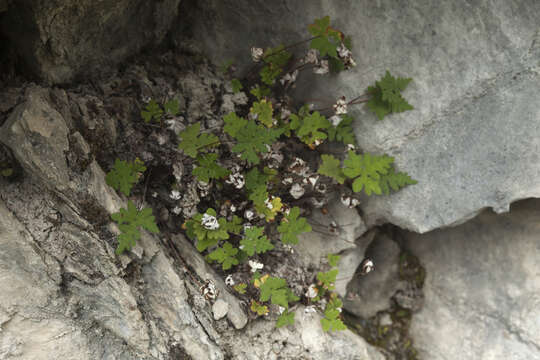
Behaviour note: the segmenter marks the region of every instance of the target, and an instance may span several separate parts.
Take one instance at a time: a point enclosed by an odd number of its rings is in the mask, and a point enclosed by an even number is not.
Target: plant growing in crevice
[[[387,194],[417,182],[405,173],[396,171],[393,157],[362,152],[355,140],[349,107],[363,103],[381,119],[390,114],[412,109],[401,94],[412,79],[394,77],[388,72],[363,94],[348,101],[344,96],[338,97],[329,108],[315,109],[308,104],[295,107],[288,93],[305,70],[322,75],[335,71],[348,70],[356,65],[352,55],[350,38],[331,26],[329,17],[325,17],[308,26],[311,38],[289,45],[250,49],[255,65],[244,75],[230,78],[233,94],[243,93],[249,100],[247,105],[227,114],[211,126],[202,119],[188,124],[178,135],[178,153],[185,155],[183,181],[197,184],[189,204],[194,211],[184,218],[183,230],[209,262],[217,262],[223,271],[230,271],[248,264],[254,273],[251,287],[238,285],[234,287],[237,292],[249,296],[252,312],[264,317],[277,305],[280,312],[276,326],[285,326],[294,323],[294,304],[301,299],[290,289],[288,279],[259,273],[264,266],[261,261],[275,252],[291,251],[301,235],[313,230],[304,215],[313,208],[324,208],[333,192],[343,196],[345,205],[353,207],[359,203],[361,191],[366,196]],[[317,282],[311,286],[306,297],[325,316],[321,322],[325,331],[345,329],[340,317],[341,302],[333,291],[337,273],[337,255],[328,259],[332,269],[317,274]],[[166,113],[175,115],[179,108],[172,102],[162,106],[151,100],[141,114],[145,122],[160,122]],[[128,180],[117,181],[128,193],[139,170],[129,167],[121,172]],[[310,47],[303,56],[294,55],[290,50],[308,42]],[[324,150],[330,142],[338,151],[331,154]],[[229,63],[224,71],[231,76],[233,66]]]

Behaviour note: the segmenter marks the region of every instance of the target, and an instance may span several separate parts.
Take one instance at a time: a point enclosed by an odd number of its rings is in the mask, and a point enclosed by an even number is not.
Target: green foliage
[[[341,300],[335,296],[328,302],[324,313],[325,317],[321,319],[321,323],[322,327],[325,332],[332,331],[337,331],[346,330],[347,328],[340,318],[341,311],[340,310],[343,305]]]
[[[249,256],[253,256],[255,253],[260,254],[273,249],[274,247],[265,235],[263,237],[264,227],[252,227],[245,230],[245,237],[239,243],[244,246],[243,251],[245,251]]]
[[[260,286],[260,301],[266,301],[270,300],[272,304],[278,305],[288,309],[288,303],[291,302],[297,301],[300,299],[288,288],[286,279],[272,277],[268,277]]]
[[[346,145],[349,144],[356,144],[356,140],[354,134],[354,132],[351,126],[353,119],[350,115],[344,114],[345,115],[340,115],[342,118],[341,122],[335,127],[331,126],[327,129],[328,135],[328,139],[331,141],[336,141],[341,142]]]
[[[233,287],[237,292],[241,294],[245,294],[246,292],[247,284],[243,283],[239,283],[241,284],[234,285]]]
[[[208,154],[202,154],[197,157],[197,166],[192,170],[192,174],[200,181],[207,183],[209,183],[210,179],[220,179],[225,177],[229,175],[230,171],[222,167],[217,164],[217,159],[218,155],[215,153],[210,153]]]
[[[257,314],[257,315],[262,316],[268,314],[269,310],[267,306],[266,305],[262,305],[259,303],[253,300],[251,302],[251,310]]]
[[[285,244],[298,244],[298,235],[302,233],[312,231],[312,227],[308,224],[306,219],[302,217],[299,218],[300,210],[298,207],[293,207],[290,211],[288,215],[283,218],[278,228],[278,232],[282,234],[281,241]]]
[[[233,93],[235,93],[235,94],[239,92],[243,89],[243,85],[242,84],[237,78],[231,80],[231,85]]]
[[[124,195],[129,196],[133,185],[137,183],[141,175],[146,169],[143,162],[136,158],[133,162],[129,162],[122,160],[116,159],[112,170],[107,174],[105,179],[107,184],[117,190],[121,191]]]
[[[265,52],[263,56],[263,61],[265,62],[265,66],[260,70],[261,81],[265,84],[270,86],[273,85],[276,79],[282,72],[284,67],[288,62],[292,55],[292,54],[285,50],[283,45],[280,45],[274,48],[268,48]]]
[[[367,104],[368,108],[374,112],[381,121],[389,113],[396,113],[403,112],[407,110],[412,110],[413,106],[408,103],[402,96],[401,93],[412,79],[410,78],[395,78],[387,70],[385,76],[380,81],[376,81],[376,85],[368,87],[368,93],[372,95],[372,97]]]
[[[257,120],[268,127],[272,127],[273,123],[273,112],[272,103],[267,101],[264,99],[258,102],[254,102],[250,110],[250,114],[254,115]]]
[[[293,311],[289,312],[288,310],[285,310],[278,318],[276,322],[276,327],[279,328],[288,325],[294,325],[295,316],[295,312]]]
[[[332,127],[331,123],[323,116],[318,112],[316,111],[302,118],[295,115],[291,115],[291,128],[295,130],[298,137],[305,143],[309,145],[314,143],[318,140],[323,140],[327,138],[327,134],[320,130],[326,130]]]
[[[220,247],[215,250],[208,255],[209,259],[216,261],[222,264],[223,270],[228,270],[234,265],[238,265],[238,261],[236,257],[237,253],[238,253],[238,249],[233,247],[229,242],[225,242],[222,247]]]
[[[270,90],[270,89],[264,86],[260,86],[258,83],[258,85],[251,89],[250,92],[251,94],[257,98],[257,100],[260,100],[267,96],[269,96],[271,91]]]
[[[333,156],[332,155],[322,154],[321,156],[322,162],[318,169],[318,173],[330,177],[335,180],[340,184],[343,184],[346,178],[341,167],[341,161]]]
[[[129,201],[127,210],[123,208],[117,213],[111,215],[112,220],[116,222],[121,233],[118,237],[119,243],[116,252],[118,255],[123,253],[127,249],[131,249],[136,243],[136,241],[140,239],[141,235],[139,228],[141,227],[153,233],[159,233],[159,230],[155,222],[155,219],[150,208],[145,208],[140,211],[138,211],[132,201]]]
[[[141,115],[146,123],[148,123],[152,121],[152,120],[156,121],[160,121],[163,111],[157,102],[156,102],[152,99],[141,113]]]
[[[397,172],[397,174],[392,166],[387,174],[381,175],[380,180],[380,186],[383,194],[388,195],[390,194],[390,190],[397,191],[402,188],[408,185],[412,185],[417,183],[417,181],[413,179],[407,174],[403,172]]]
[[[315,37],[310,44],[310,48],[319,50],[322,57],[328,55],[333,58],[337,58],[337,48],[341,42],[341,38],[342,36],[340,32],[330,27],[330,20],[329,15],[325,17],[320,19],[315,19],[314,24],[310,24],[308,27],[309,32]]]
[[[328,254],[327,257],[328,262],[331,267],[337,267],[340,259],[340,256],[335,254]]]
[[[317,275],[317,279],[325,290],[333,290],[337,275],[339,271],[337,271],[339,270],[334,268],[329,271],[325,272],[319,272]]]
[[[186,232],[189,237],[198,239],[197,240],[196,248],[200,253],[209,247],[214,246],[221,240],[225,240],[229,238],[227,222],[225,218],[218,218],[219,228],[212,230],[208,229],[202,225],[203,214],[198,213],[191,219],[186,222]],[[216,211],[210,207],[206,212],[206,214],[217,217]]]
[[[174,116],[178,115],[180,111],[178,99],[172,99],[167,102],[164,105],[165,112],[166,112],[171,115]]]
[[[370,195],[373,193],[380,195],[382,191],[380,184],[381,175],[386,175],[388,172],[394,160],[393,158],[386,155],[381,156],[373,155],[367,153],[363,155],[356,154],[352,151],[348,151],[348,157],[344,161],[345,168],[343,169],[343,173],[349,178],[354,179],[352,186],[354,192],[359,192],[363,189],[366,194]]]
[[[224,127],[224,131],[237,140],[237,144],[233,146],[232,151],[240,154],[242,159],[246,160],[251,164],[258,164],[260,161],[258,154],[268,152],[266,145],[270,145],[280,136],[283,131],[282,129],[269,129],[261,125],[257,124],[252,120],[246,120],[237,116],[233,112],[224,117],[225,126]]]
[[[205,149],[219,145],[219,140],[217,136],[210,134],[200,133],[200,124],[199,122],[189,126],[178,135],[182,140],[178,146],[179,149],[183,150],[185,154],[193,158],[196,158],[199,151]]]

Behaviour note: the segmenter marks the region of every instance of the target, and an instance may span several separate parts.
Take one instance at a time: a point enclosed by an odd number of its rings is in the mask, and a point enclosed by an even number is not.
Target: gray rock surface
[[[48,1],[25,0],[13,2],[8,8],[5,1],[0,2],[0,11],[8,9],[1,24],[3,32],[10,41],[29,69],[37,76],[50,83],[63,83],[72,81],[77,76],[91,74],[117,63],[138,52],[145,46],[158,44],[164,37],[178,14],[179,0],[167,0],[155,2],[121,0],[123,1],[87,1],[58,0]]]
[[[308,221],[312,227],[312,232],[307,233],[303,233],[298,236],[299,242],[294,246],[294,250],[297,255],[296,257],[301,265],[305,267],[312,267],[318,270],[324,262],[328,254],[338,254],[342,252],[356,247],[356,240],[366,231],[366,227],[357,210],[345,207],[339,200],[334,199],[327,205],[328,214],[324,214],[319,210],[315,209]],[[332,221],[337,227],[331,226]]]
[[[512,201],[540,195],[536,180],[540,174],[540,159],[532,149],[539,148],[540,134],[537,125],[540,116],[537,98],[540,88],[540,2],[534,0],[484,2],[474,5],[465,0],[447,2],[417,1],[397,4],[391,0],[330,2],[316,1],[302,2],[284,0],[270,3],[263,1],[220,1],[199,3],[193,17],[195,35],[206,52],[219,65],[229,58],[249,60],[249,47],[290,43],[309,37],[305,27],[315,19],[329,14],[337,27],[352,37],[357,68],[334,77],[300,79],[297,87],[300,98],[328,98],[331,103],[342,94],[349,98],[361,94],[388,69],[395,75],[414,78],[404,95],[416,110],[390,116],[381,122],[363,108],[356,108],[352,113],[356,118],[355,131],[361,147],[367,151],[392,155],[399,170],[409,172],[419,183],[389,197],[374,197],[362,203],[368,227],[381,222],[389,222],[414,231],[422,232],[466,221],[488,206],[499,212],[507,211]]]
[[[99,359],[103,358],[128,359],[168,359],[173,348],[178,348],[194,359],[223,359],[223,353],[198,320],[190,306],[184,280],[177,272],[171,261],[160,248],[158,238],[144,233],[132,256],[124,255],[117,258],[111,245],[97,234],[96,223],[108,224],[108,215],[126,204],[105,184],[103,172],[94,160],[81,174],[68,167],[65,153],[70,149],[67,126],[62,116],[50,107],[46,89],[32,87],[26,95],[25,101],[16,108],[0,131],[0,140],[11,149],[24,171],[24,176],[18,182],[8,182],[0,176],[0,287],[0,327],[0,359],[7,359]],[[74,144],[85,149],[84,140],[81,136]]]
[[[282,359],[287,360],[305,359],[320,360],[330,359],[355,360],[383,360],[384,356],[375,348],[367,343],[360,337],[347,330],[338,332],[324,333],[320,324],[321,315],[314,313],[305,313],[302,305],[295,310],[295,324],[276,330],[274,321],[260,319],[249,324],[244,332],[233,334],[234,340],[230,339],[230,344],[235,344],[230,350],[233,358],[240,360],[257,360],[261,359],[270,360]]]
[[[377,312],[390,308],[390,298],[398,291],[405,288],[405,282],[399,280],[399,263],[400,247],[394,241],[384,234],[375,235],[375,237],[365,253],[375,264],[375,270],[363,276],[355,276],[347,286],[348,295],[355,295],[344,299],[344,308],[355,315],[367,318],[374,316]]]
[[[410,333],[422,358],[435,360],[450,359],[506,359],[519,360],[540,359],[540,243],[538,239],[540,210],[540,202],[536,200],[526,200],[513,205],[510,213],[501,215],[486,211],[473,220],[454,228],[434,231],[424,235],[408,234],[406,245],[420,260],[426,269],[427,277],[424,285],[425,301],[423,309],[413,317]]]

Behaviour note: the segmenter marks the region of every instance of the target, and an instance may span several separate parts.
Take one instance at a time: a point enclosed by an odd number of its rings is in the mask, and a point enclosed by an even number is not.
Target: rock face
[[[319,98],[327,96],[330,103],[342,95],[350,98],[362,94],[368,85],[383,76],[386,69],[399,76],[412,77],[413,81],[404,95],[416,110],[390,116],[381,121],[363,108],[356,108],[352,113],[356,118],[355,130],[360,146],[367,151],[393,155],[398,168],[409,173],[419,183],[389,197],[373,197],[361,204],[368,227],[381,222],[388,222],[420,233],[465,221],[487,207],[492,207],[497,213],[507,211],[512,202],[523,198],[540,196],[540,188],[536,180],[540,174],[540,159],[533,150],[540,146],[540,128],[536,125],[540,119],[540,109],[536,99],[540,89],[540,2],[533,0],[523,0],[511,2],[487,2],[473,6],[467,1],[440,2],[420,1],[401,6],[390,0],[331,2],[316,1],[302,2],[285,0],[271,3],[251,1],[213,1],[198,5],[194,15],[194,34],[214,61],[221,64],[227,59],[241,59],[240,64],[247,64],[250,46],[268,46],[291,43],[309,37],[305,27],[315,19],[329,14],[335,26],[352,37],[357,68],[333,77],[299,80],[298,91],[300,98]]]
[[[510,214],[496,215],[489,211],[484,212],[475,219],[455,228],[434,231],[424,235],[408,234],[406,246],[420,258],[427,274],[424,286],[425,302],[423,309],[414,317],[409,331],[422,358],[435,360],[444,359],[540,359],[540,242],[538,238],[539,230],[540,202],[536,200],[527,200],[513,205]]]
[[[24,0],[15,2],[7,8],[7,3],[0,1],[0,11],[7,10],[3,18],[2,31],[16,49],[28,68],[37,76],[50,83],[65,83],[71,81],[78,75],[86,75],[100,69],[116,64],[139,51],[145,46],[159,43],[164,37],[178,14],[179,0],[167,0],[155,2],[121,0],[123,1],[86,1],[59,0],[49,1]]]

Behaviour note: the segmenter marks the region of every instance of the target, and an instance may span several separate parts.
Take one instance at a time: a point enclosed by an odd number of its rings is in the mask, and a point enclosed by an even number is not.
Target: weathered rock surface
[[[372,243],[368,248],[366,254],[375,264],[375,270],[364,276],[356,276],[347,286],[348,294],[354,294],[354,297],[348,298],[344,301],[344,307],[353,314],[366,318],[374,316],[377,312],[390,308],[390,298],[398,291],[405,288],[405,282],[399,279],[399,261],[400,247],[385,234],[376,235]]]
[[[80,1],[62,0],[46,1],[25,0],[13,2],[9,7],[7,1],[0,1],[0,12],[6,10],[1,27],[2,31],[9,40],[29,69],[37,76],[50,83],[64,83],[72,81],[77,76],[91,74],[117,64],[128,57],[138,52],[145,46],[158,44],[165,36],[178,14],[179,0],[167,0],[155,2],[137,1]]]
[[[242,60],[240,64],[248,63],[250,46],[264,47],[309,38],[306,25],[325,15],[330,15],[337,27],[352,37],[357,68],[333,77],[299,80],[298,93],[305,98],[328,96],[330,102],[344,94],[348,98],[362,94],[368,86],[383,75],[386,69],[399,76],[413,77],[413,81],[404,94],[416,110],[390,116],[381,122],[363,108],[356,108],[352,113],[356,118],[355,132],[362,148],[370,152],[387,153],[395,157],[396,166],[420,182],[389,197],[374,197],[361,203],[369,226],[382,222],[390,222],[404,228],[422,232],[462,222],[472,217],[484,208],[491,207],[498,212],[508,211],[509,204],[523,198],[540,196],[540,189],[536,180],[540,174],[540,159],[533,150],[540,146],[538,94],[540,90],[540,2],[533,0],[523,0],[511,2],[488,2],[472,5],[468,1],[440,2],[419,1],[400,5],[388,0],[329,3],[321,1],[298,2],[285,0],[271,3],[251,1],[212,1],[198,4],[193,17],[195,35],[208,55],[219,65],[229,58]]]
[[[538,239],[540,210],[540,202],[536,200],[527,200],[513,205],[510,213],[501,215],[486,211],[473,220],[454,228],[434,231],[423,235],[408,234],[406,245],[419,258],[426,270],[427,275],[424,286],[425,302],[423,309],[413,317],[410,333],[422,358],[435,360],[444,359],[540,359],[540,243]]]
[[[26,359],[51,359],[55,358],[78,359],[113,358],[122,359],[155,359],[168,358],[173,348],[179,348],[194,359],[223,359],[223,352],[208,336],[191,309],[183,278],[178,275],[171,261],[158,246],[156,237],[145,234],[133,252],[135,258],[126,255],[116,258],[112,246],[97,235],[98,229],[80,214],[90,216],[89,208],[94,207],[92,221],[106,225],[108,214],[123,206],[122,201],[105,183],[103,172],[94,160],[82,173],[75,172],[67,165],[66,154],[70,149],[67,127],[62,116],[50,106],[46,89],[34,87],[28,91],[25,101],[16,108],[0,131],[0,140],[10,147],[26,174],[22,181],[9,183],[0,177],[0,240],[2,247],[0,254],[0,289],[0,306],[2,333],[0,340],[2,360],[21,356]],[[84,139],[80,138],[76,145],[84,147]]]
[[[359,360],[384,360],[383,355],[372,346],[366,343],[363,339],[349,331],[344,331],[328,333],[324,333],[320,325],[321,315],[314,313],[304,313],[304,306],[299,306],[295,313],[295,325],[276,329],[274,322],[261,319],[248,325],[242,334],[233,334],[234,338],[230,343],[235,345],[230,349],[232,358],[242,360],[253,360],[266,359],[271,360],[284,359],[288,360],[301,359],[323,360],[328,359]]]

